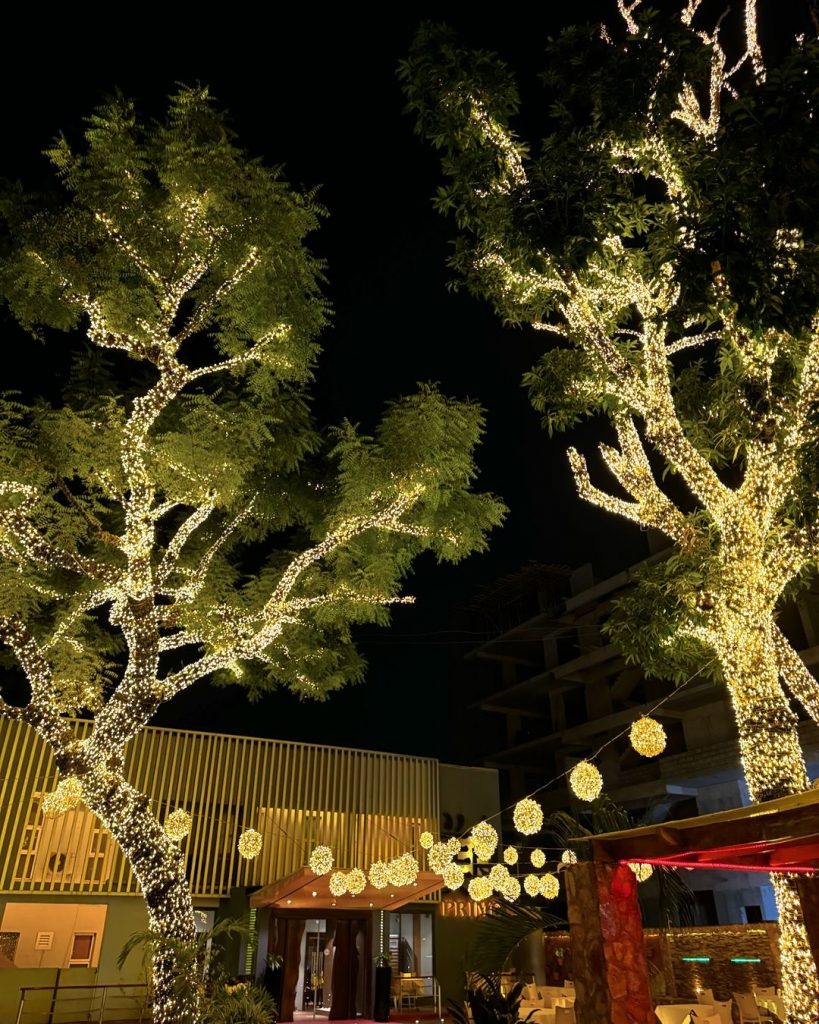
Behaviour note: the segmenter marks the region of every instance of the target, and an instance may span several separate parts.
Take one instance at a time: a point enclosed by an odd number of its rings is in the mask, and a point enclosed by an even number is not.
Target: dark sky
[[[502,328],[490,310],[464,294],[447,292],[445,263],[453,227],[432,210],[431,197],[440,180],[436,156],[413,134],[394,72],[423,18],[449,21],[470,42],[499,51],[519,75],[530,114],[537,112],[542,49],[547,36],[572,20],[611,18],[615,0],[547,2],[536,5],[496,4],[488,14],[475,5],[404,8],[382,19],[347,7],[327,17],[314,5],[281,9],[219,7],[214,15],[190,13],[190,28],[169,30],[156,10],[119,8],[108,40],[100,36],[100,24],[49,21],[47,34],[32,20],[5,44],[18,58],[2,63],[4,150],[0,174],[34,183],[48,170],[40,152],[60,130],[76,135],[82,118],[116,85],[153,115],[176,82],[205,82],[230,112],[242,145],[271,163],[283,163],[291,183],[318,186],[330,214],[311,246],[329,261],[329,295],[335,310],[315,389],[317,411],[327,423],[346,417],[371,426],[385,401],[414,389],[415,381],[437,380],[445,392],[478,400],[487,410],[487,436],[478,456],[482,471],[479,485],[500,494],[511,508],[506,525],[492,536],[490,551],[452,568],[422,558],[407,586],[418,604],[396,610],[391,629],[362,631],[361,648],[370,663],[367,681],[317,705],[277,692],[249,709],[239,688],[218,690],[203,684],[164,710],[159,721],[166,724],[448,757],[448,738],[459,722],[448,720],[445,693],[452,654],[469,649],[465,634],[451,634],[452,612],[484,585],[532,559],[575,565],[590,560],[603,573],[625,565],[646,551],[640,532],[579,503],[573,491],[565,457],[566,437],[546,438],[519,382],[539,351],[534,332]]]

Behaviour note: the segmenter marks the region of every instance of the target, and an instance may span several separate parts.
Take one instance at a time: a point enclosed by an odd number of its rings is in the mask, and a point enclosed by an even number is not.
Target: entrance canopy
[[[592,840],[595,860],[605,862],[662,864],[672,867],[749,871],[808,873],[819,871],[819,790],[813,789],[804,793],[745,807],[677,821],[599,835]]]
[[[332,896],[329,889],[330,874],[317,877],[310,868],[304,867],[285,878],[259,889],[251,895],[250,906],[254,908],[273,907],[284,910],[301,910],[315,908],[335,908],[339,910],[394,910],[439,890],[443,884],[441,876],[428,872],[419,872],[416,882],[412,886],[376,888],[369,883],[359,895]]]

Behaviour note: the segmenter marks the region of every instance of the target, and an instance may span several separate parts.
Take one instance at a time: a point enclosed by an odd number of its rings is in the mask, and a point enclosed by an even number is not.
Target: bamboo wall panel
[[[192,893],[198,897],[223,897],[232,887],[268,884],[304,866],[312,848],[321,842],[332,847],[339,868],[367,867],[376,859],[387,860],[415,846],[421,830],[436,831],[439,818],[438,767],[436,760],[387,753],[150,727],[129,745],[125,777],[150,798],[153,811],[161,821],[180,806],[192,813],[192,831],[183,844]],[[52,821],[43,818],[39,806],[43,795],[54,789],[59,777],[47,746],[24,723],[1,720],[0,733],[0,893],[53,892],[107,895],[138,893],[136,882],[116,844],[83,807]],[[245,828],[256,828],[264,837],[262,853],[253,862],[240,858],[235,845]],[[85,735],[87,725],[77,722],[78,736]]]

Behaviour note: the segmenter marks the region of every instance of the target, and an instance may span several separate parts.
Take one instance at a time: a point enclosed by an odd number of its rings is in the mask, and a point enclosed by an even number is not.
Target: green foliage
[[[456,1024],[517,1024],[519,1008],[523,986],[522,982],[516,984],[507,994],[503,994],[499,977],[495,974],[477,975],[470,977],[464,1005],[453,1000],[449,1001],[449,1013]],[[532,1010],[524,1020],[529,1020],[533,1012]]]
[[[115,95],[91,116],[77,145],[61,137],[48,152],[62,189],[49,197],[27,197],[18,186],[4,190],[0,207],[6,230],[0,262],[0,287],[14,317],[46,344],[44,359],[58,346],[68,347],[70,368],[61,396],[29,402],[14,394],[0,394],[0,479],[32,486],[38,497],[29,518],[50,545],[120,571],[131,482],[125,468],[129,421],[161,374],[221,367],[189,380],[152,422],[141,456],[154,507],[168,509],[158,518],[151,566],[157,574],[179,531],[198,507],[212,509],[181,547],[163,587],[172,594],[196,584],[194,596],[169,602],[169,628],[205,638],[164,657],[163,672],[181,668],[187,654],[224,654],[236,644],[236,616],[259,617],[294,556],[353,518],[377,515],[406,488],[417,485],[421,494],[403,518],[415,533],[368,529],[309,566],[298,579],[294,598],[323,598],[293,617],[262,658],[241,660],[217,682],[241,682],[253,696],[279,684],[316,699],[362,676],[364,664],[354,645],[353,628],[360,623],[383,623],[415,556],[428,549],[440,561],[454,562],[485,548],[487,531],[501,522],[506,509],[493,495],[475,492],[475,451],[485,426],[478,406],[443,396],[429,384],[387,406],[383,419],[368,430],[347,422],[333,429],[314,422],[309,390],[328,305],[321,293],[323,267],[306,245],[325,213],[313,194],[296,191],[280,173],[239,149],[225,115],[205,88],[183,88],[171,97],[164,120],[142,122],[130,100]],[[98,585],[59,565],[34,563],[21,540],[8,530],[0,538],[0,615],[22,615],[35,637],[49,646],[67,711],[98,708],[122,670],[122,642],[103,609],[82,611]],[[13,511],[21,499],[0,496],[0,510]]]
[[[204,1000],[201,1009],[203,1024],[274,1024],[278,1019],[278,1010],[274,999],[263,989],[256,985],[241,984],[237,986],[222,986],[216,989],[213,994]]]

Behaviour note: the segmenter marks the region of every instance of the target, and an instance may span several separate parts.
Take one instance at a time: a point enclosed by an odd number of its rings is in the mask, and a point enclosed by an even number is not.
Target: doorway
[[[281,959],[281,967],[277,972],[280,989],[277,1000],[280,1008],[280,1021],[312,1022],[318,1020],[352,1020],[370,1015],[372,915],[362,917],[351,913],[320,917],[285,911],[272,914],[268,939],[268,953]]]

